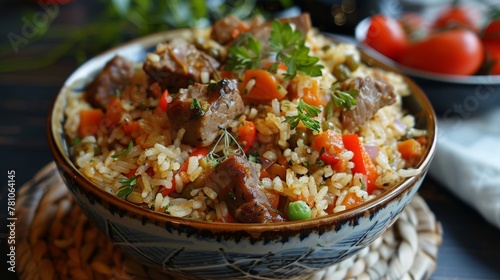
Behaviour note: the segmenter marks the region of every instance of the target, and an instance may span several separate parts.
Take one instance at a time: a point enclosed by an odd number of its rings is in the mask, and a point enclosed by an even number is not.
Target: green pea
[[[347,55],[347,56],[344,63],[351,71],[354,71],[359,67],[360,63],[360,58],[359,54],[355,53],[357,54],[351,54]]]
[[[289,203],[288,208],[288,219],[291,221],[310,219],[312,216],[311,208],[309,206],[306,202],[299,200],[298,201],[294,201]]]
[[[288,141],[291,149],[293,149],[297,147],[297,143],[299,139],[302,139],[304,144],[307,145],[309,144],[310,139],[309,134],[307,129],[302,127],[297,127],[296,130],[295,134],[291,135]]]
[[[337,64],[333,69],[332,74],[336,77],[339,82],[342,82],[350,78],[351,74],[351,70],[344,64]]]

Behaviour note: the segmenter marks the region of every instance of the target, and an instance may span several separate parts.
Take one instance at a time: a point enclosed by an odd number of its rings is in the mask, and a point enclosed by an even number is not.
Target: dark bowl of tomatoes
[[[362,20],[356,27],[355,36],[360,48],[370,55],[400,70],[409,76],[424,90],[432,104],[438,116],[444,118],[469,118],[500,106],[500,21],[492,20],[481,27],[472,25],[476,23],[455,20],[447,26],[440,15],[433,20],[424,21],[415,14],[406,14],[400,18],[393,18],[379,14]]]

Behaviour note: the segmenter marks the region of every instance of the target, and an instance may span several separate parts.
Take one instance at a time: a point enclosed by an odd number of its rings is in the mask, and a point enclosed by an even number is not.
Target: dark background
[[[104,1],[61,1],[54,1],[56,6],[44,6],[34,1],[0,1],[0,175],[0,234],[0,275],[15,276],[6,271],[6,237],[8,232],[6,210],[7,170],[14,170],[17,190],[30,180],[36,172],[52,160],[46,138],[46,118],[51,102],[66,78],[87,58],[113,45],[142,34],[127,21],[116,16],[116,12],[109,12],[109,3],[104,7]],[[500,231],[489,224],[474,210],[464,204],[428,177],[420,191],[444,228],[443,243],[439,249],[438,267],[431,279],[500,279]],[[347,36],[352,35],[355,24],[365,17],[380,11],[396,15],[400,10],[399,1],[318,1],[281,1],[260,1],[259,8],[267,15],[287,15],[303,11],[311,12],[314,25],[324,31]],[[18,53],[11,42],[12,33],[22,36],[24,30],[26,42],[17,41]],[[42,34],[43,29],[49,30],[43,36],[31,35],[34,30],[30,23]],[[144,28],[143,32],[161,30],[162,26]],[[43,23],[43,13],[49,16],[49,21]],[[236,1],[226,1],[229,9]],[[109,21],[116,21],[116,26],[110,25]],[[56,10],[53,17],[47,12]],[[336,18],[340,25],[336,24],[332,15]]]

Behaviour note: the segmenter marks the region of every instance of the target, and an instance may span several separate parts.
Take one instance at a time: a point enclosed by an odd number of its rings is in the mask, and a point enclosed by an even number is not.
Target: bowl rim
[[[403,73],[414,77],[439,82],[443,82],[467,85],[500,85],[500,75],[472,75],[468,76],[460,75],[452,75],[429,72],[405,66],[389,58],[367,45],[364,41],[372,17],[367,17],[362,20],[356,25],[354,35],[356,43],[359,49],[362,49],[364,52],[386,64],[398,69]]]
[[[436,115],[430,102],[420,87],[408,77],[393,67],[384,63],[360,50],[363,58],[368,64],[401,74],[408,84],[417,103],[427,112],[424,117],[426,121],[426,129],[428,133],[429,142],[424,155],[416,166],[418,174],[406,178],[391,189],[384,192],[373,199],[362,204],[337,214],[314,218],[307,220],[265,224],[253,223],[217,223],[205,221],[200,221],[177,217],[153,211],[127,201],[109,193],[96,186],[79,171],[66,153],[64,147],[63,131],[57,129],[54,125],[61,117],[56,113],[65,114],[62,110],[57,110],[65,101],[65,92],[71,83],[77,82],[75,78],[79,72],[91,70],[97,71],[113,56],[121,51],[133,50],[137,48],[145,50],[170,37],[179,35],[192,34],[192,30],[186,29],[177,29],[157,33],[135,39],[112,48],[92,58],[77,68],[65,81],[63,85],[54,98],[48,112],[46,130],[49,146],[60,173],[62,169],[70,174],[84,191],[89,192],[117,208],[157,222],[188,226],[199,229],[226,232],[245,231],[255,233],[261,233],[267,231],[292,230],[301,230],[329,224],[343,223],[357,217],[365,216],[370,211],[378,209],[379,205],[384,205],[405,192],[422,177],[426,175],[437,146],[437,122]],[[338,39],[329,36],[334,42]]]

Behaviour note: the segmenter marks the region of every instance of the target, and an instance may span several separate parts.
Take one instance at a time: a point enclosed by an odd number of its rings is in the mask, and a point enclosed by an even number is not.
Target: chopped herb
[[[260,155],[256,152],[254,152],[249,154],[249,161],[261,164],[263,162],[260,159]]]
[[[134,146],[133,141],[130,141],[128,144],[127,148],[125,150],[118,154],[112,155],[111,157],[115,159],[126,155],[129,153],[133,146]]]
[[[193,112],[191,116],[191,120],[195,120],[201,118],[205,113],[206,106],[202,106],[199,101],[198,99],[194,98],[191,103],[190,108]]]
[[[355,96],[359,94],[359,90],[354,89],[347,91],[343,91],[336,89],[337,83],[332,85],[330,94],[332,98],[325,108],[327,118],[332,118],[333,114],[334,107],[341,107],[349,110],[354,106],[358,104]]]
[[[361,179],[359,180],[361,185],[360,188],[362,190],[366,190],[366,187],[363,181]]]
[[[318,132],[320,131],[320,125],[319,121],[313,118],[318,116],[321,111],[321,109],[317,107],[308,104],[301,99],[298,104],[297,109],[298,113],[294,116],[287,116],[283,122],[289,123],[291,129],[295,129],[298,126],[299,122],[302,122],[306,128]]]
[[[129,177],[131,178],[120,180],[119,183],[123,185],[119,188],[119,192],[117,194],[118,197],[122,198],[126,197],[132,193],[136,186],[137,182],[137,177],[135,176]]]
[[[245,152],[231,133],[224,128],[219,128],[223,131],[216,143],[206,157],[209,164],[211,164],[213,168],[216,166],[227,158],[232,155],[238,155],[242,156],[246,158]],[[223,141],[222,155],[216,154],[216,150],[221,143],[219,143]]]
[[[251,36],[241,36],[237,43],[230,48],[225,69],[230,71],[234,70],[257,69],[262,59],[274,54],[276,57],[275,61],[268,69],[269,72],[276,73],[279,65],[283,63],[287,67],[285,78],[291,78],[295,77],[298,71],[311,76],[321,76],[323,66],[318,64],[319,58],[309,55],[310,50],[305,44],[305,36],[298,30],[293,30],[291,23],[282,23],[276,19],[272,24],[271,34],[269,40],[270,53],[262,53],[262,46],[260,42]]]
[[[81,144],[82,138],[80,137],[76,137],[72,139],[71,144],[73,146],[75,146],[79,144],[80,142]]]
[[[236,200],[236,198],[233,192],[229,192],[227,195],[230,199],[235,200]]]
[[[317,160],[315,164],[319,166],[325,166],[325,165],[324,161],[320,160],[318,160],[318,162]]]
[[[286,78],[294,78],[298,71],[311,76],[321,76],[323,65],[315,64],[319,61],[319,57],[309,56],[310,49],[305,44],[305,36],[298,30],[293,30],[290,23],[283,23],[278,20],[273,21],[270,39],[270,49],[276,53],[277,59],[269,69],[270,72],[276,72],[280,64],[283,63],[287,68]]]
[[[250,36],[241,36],[239,40],[229,49],[228,60],[225,66],[226,71],[227,70],[253,69],[257,68],[262,58],[261,51],[262,47],[260,42],[254,38]]]

